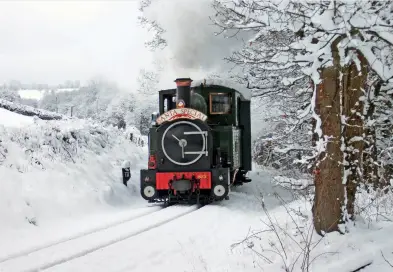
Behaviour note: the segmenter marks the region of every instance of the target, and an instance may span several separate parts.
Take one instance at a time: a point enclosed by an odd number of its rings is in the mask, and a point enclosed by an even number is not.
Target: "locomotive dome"
[[[205,100],[202,95],[199,94],[193,90],[191,92],[191,106],[192,108],[197,110],[205,114],[207,114],[207,105]]]

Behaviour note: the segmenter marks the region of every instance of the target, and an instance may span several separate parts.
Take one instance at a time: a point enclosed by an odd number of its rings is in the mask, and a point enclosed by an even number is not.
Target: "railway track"
[[[55,241],[51,242],[41,245],[33,247],[20,251],[3,256],[0,256],[0,264],[8,260],[32,253],[36,251],[41,250],[48,247],[71,240],[76,239],[83,236],[115,226],[129,221],[134,220],[140,217],[145,216],[163,209],[163,206],[150,206],[147,211],[138,212],[132,215],[125,219],[115,221],[108,224],[103,225],[93,228],[65,237],[61,239],[56,239]]]
[[[165,224],[199,209],[201,207],[197,205],[190,206],[174,205],[151,212],[145,214],[135,218],[88,232],[82,235],[58,242],[32,250],[19,253],[0,260],[0,272],[17,271],[41,271],[86,255],[95,251],[132,237]]]

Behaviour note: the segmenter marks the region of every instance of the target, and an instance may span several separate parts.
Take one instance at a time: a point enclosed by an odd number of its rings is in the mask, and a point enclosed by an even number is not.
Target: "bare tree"
[[[167,46],[167,42],[162,36],[165,32],[165,30],[159,25],[157,21],[153,20],[150,20],[144,16],[139,16],[138,19],[141,26],[147,28],[149,32],[150,31],[154,33],[154,34],[153,38],[145,43],[146,46],[152,50],[161,49]],[[139,10],[142,12],[151,5],[152,1],[153,0],[140,0],[139,4]]]

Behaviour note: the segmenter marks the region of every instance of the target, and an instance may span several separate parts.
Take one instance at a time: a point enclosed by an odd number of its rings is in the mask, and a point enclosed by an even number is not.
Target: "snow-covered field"
[[[19,94],[21,98],[28,99],[30,99],[41,100],[44,95],[45,95],[45,91],[44,90],[24,89],[20,89],[22,90],[18,90],[18,94]]]
[[[233,189],[229,200],[200,208],[193,206],[176,206],[164,209],[158,205],[148,204],[139,195],[138,187],[139,169],[145,166],[147,149],[129,141],[125,132],[112,128],[105,128],[83,120],[44,121],[1,110],[0,116],[7,114],[7,119],[1,119],[0,130],[0,271],[23,271],[40,268],[52,271],[260,271],[351,271],[368,264],[362,271],[393,271],[388,262],[393,263],[393,244],[389,239],[393,226],[389,212],[393,199],[390,195],[383,196],[379,202],[370,204],[370,199],[359,197],[358,205],[365,208],[354,226],[350,226],[346,235],[333,233],[322,238],[312,231],[311,207],[309,201],[295,196],[291,191],[275,184],[285,179],[276,171],[257,168],[251,173],[252,183]],[[130,160],[132,167],[132,178],[127,188],[122,184],[120,166],[124,160]],[[134,134],[138,133],[136,129],[132,128]]]
[[[40,100],[44,97],[46,93],[50,92],[50,90],[45,90],[27,89],[22,89],[18,90],[18,94],[19,94],[21,98],[27,99],[31,99]],[[78,88],[61,88],[53,90],[57,93],[60,92],[66,92],[78,90]]]

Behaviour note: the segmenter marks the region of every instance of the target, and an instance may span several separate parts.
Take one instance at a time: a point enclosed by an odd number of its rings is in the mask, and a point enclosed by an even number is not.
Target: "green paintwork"
[[[250,110],[250,101],[244,99],[238,91],[224,86],[213,85],[207,86],[200,86],[192,88],[191,103],[191,107],[204,113],[208,116],[207,122],[211,128],[213,133],[214,149],[220,148],[222,154],[227,154],[228,159],[231,163],[231,171],[240,168],[246,171],[250,171],[252,163],[251,152],[251,133]],[[210,114],[209,93],[227,93],[231,94],[231,112],[228,114],[218,115]],[[176,89],[168,89],[159,91],[159,114],[163,114],[167,110],[172,109],[176,107],[176,103],[172,101],[172,97],[176,97]],[[157,149],[156,142],[157,144],[155,128],[151,127],[149,136],[150,138],[150,153],[155,153]],[[170,104],[165,109],[164,102],[165,98]]]
[[[208,112],[207,104],[203,96],[195,92],[192,92],[191,95],[191,108],[195,109],[205,114],[209,113]]]

